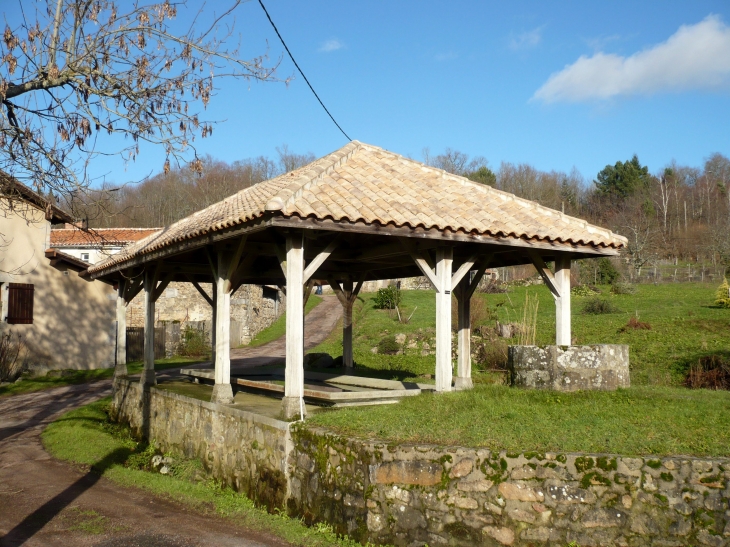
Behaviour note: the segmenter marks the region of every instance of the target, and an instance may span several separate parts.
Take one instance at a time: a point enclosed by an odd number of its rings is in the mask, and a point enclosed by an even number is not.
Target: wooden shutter
[[[34,285],[32,284],[9,283],[8,300],[8,311],[7,322],[11,324],[33,324]]]

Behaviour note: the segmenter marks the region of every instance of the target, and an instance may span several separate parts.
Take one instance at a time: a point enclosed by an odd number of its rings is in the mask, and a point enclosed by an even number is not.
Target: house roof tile
[[[85,230],[78,228],[51,229],[50,238],[50,244],[52,248],[69,247],[89,247],[124,246],[141,240],[152,234],[159,232],[162,228],[121,228],[91,229]]]

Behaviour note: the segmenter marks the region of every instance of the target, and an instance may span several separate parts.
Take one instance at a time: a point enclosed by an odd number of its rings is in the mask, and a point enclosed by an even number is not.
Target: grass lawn
[[[71,370],[71,369],[52,371],[43,376],[24,378],[17,382],[0,387],[0,397],[38,391],[62,386],[79,384],[111,378],[114,372],[113,368],[107,369],[85,370]],[[200,361],[200,359],[181,357],[168,358],[155,361],[155,370],[162,370],[192,364]],[[142,361],[127,364],[129,374],[139,374],[143,369]]]
[[[689,366],[704,355],[719,354],[730,359],[730,310],[717,308],[713,304],[716,286],[706,284],[639,285],[636,295],[611,295],[608,287],[602,287],[603,294],[598,297],[608,299],[620,311],[604,315],[588,315],[580,313],[589,297],[572,296],[572,333],[575,344],[615,343],[630,345],[631,377],[632,385],[680,385]],[[353,339],[355,360],[361,371],[399,379],[412,379],[433,373],[435,369],[435,355],[421,356],[422,350],[406,350],[403,355],[372,354],[371,350],[384,336],[401,333],[420,343],[434,338],[435,297],[433,291],[402,291],[401,316],[413,315],[409,324],[402,324],[392,312],[373,308],[374,294],[362,294],[355,308]],[[526,295],[539,298],[536,344],[555,344],[555,310],[553,298],[544,285],[528,287],[515,287],[507,294],[475,294],[474,298],[483,299],[493,313],[502,323],[517,322],[521,319]],[[337,328],[328,339],[312,351],[329,353],[334,356],[341,355],[341,331]],[[632,316],[651,325],[651,330],[620,330]],[[475,381],[485,380],[479,376],[480,363],[474,362]],[[495,321],[491,318],[486,324],[493,327]],[[517,344],[516,339],[510,339],[507,344]]]
[[[652,386],[634,387],[611,392],[560,393],[518,389],[495,385],[477,385],[473,390],[406,398],[396,405],[351,408],[320,412],[307,419],[308,424],[325,427],[341,434],[392,441],[482,447],[495,450],[617,453],[625,455],[664,455],[677,454],[726,457],[730,452],[730,393],[723,391],[691,390],[684,388]]]
[[[601,316],[580,313],[589,297],[572,296],[573,334],[575,344],[612,343],[629,344],[632,388],[609,393],[589,392],[567,394],[522,390],[488,383],[495,379],[474,362],[476,387],[473,391],[407,398],[395,405],[343,409],[318,413],[307,421],[342,433],[385,440],[488,447],[494,449],[554,451],[609,452],[625,454],[684,454],[726,456],[730,451],[730,392],[691,390],[680,386],[690,364],[712,353],[730,359],[730,311],[713,307],[716,286],[697,284],[640,285],[635,295],[611,295],[607,286],[599,297],[609,300],[618,311]],[[383,355],[370,352],[385,335],[405,334],[408,342],[434,339],[434,294],[430,291],[403,291],[402,317],[416,310],[410,323],[403,324],[389,312],[373,309],[373,294],[362,295],[354,316],[354,352],[359,372],[405,380],[434,373],[435,355],[421,355],[422,349],[405,350],[403,355]],[[553,299],[545,285],[517,287],[504,294],[475,294],[475,298],[483,299],[492,313],[484,325],[493,326],[495,317],[503,323],[520,321],[527,293],[539,299],[536,344],[554,344],[555,331]],[[335,356],[341,353],[341,332],[335,332],[314,351],[326,351]],[[621,330],[632,316],[652,326],[650,330]]]
[[[255,347],[263,345],[277,339],[285,334],[286,328],[286,315],[284,312],[274,323],[257,334],[249,344],[241,347]],[[312,294],[309,298],[305,307],[305,315],[309,313],[315,307],[322,302],[322,297]]]
[[[154,451],[151,447],[132,438],[127,427],[110,422],[106,412],[109,402],[107,398],[67,413],[48,426],[42,435],[43,444],[54,457],[77,464],[122,485],[140,488],[204,513],[214,513],[230,519],[243,527],[267,532],[295,545],[317,547],[322,546],[359,547],[360,544],[346,538],[338,538],[329,526],[321,524],[311,528],[305,526],[301,521],[278,514],[274,515],[255,507],[252,501],[246,497],[205,478],[200,461],[176,459],[169,476],[144,470],[149,464]]]

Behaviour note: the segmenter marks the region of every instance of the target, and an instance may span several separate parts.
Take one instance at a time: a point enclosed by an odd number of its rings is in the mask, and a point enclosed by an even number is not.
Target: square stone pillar
[[[288,234],[286,244],[286,262],[285,266],[286,278],[286,356],[285,379],[285,393],[282,403],[282,411],[286,419],[290,419],[297,416],[304,417],[305,411],[303,399],[304,381],[303,359],[304,355],[304,285],[303,281],[304,261],[304,248],[302,234]]]

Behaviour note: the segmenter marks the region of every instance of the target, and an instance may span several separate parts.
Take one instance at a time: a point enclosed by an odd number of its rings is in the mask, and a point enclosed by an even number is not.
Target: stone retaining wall
[[[362,541],[400,545],[504,545],[525,546],[548,545],[563,546],[573,541],[582,547],[597,545],[678,547],[689,545],[727,546],[730,533],[729,497],[730,461],[725,459],[667,458],[634,458],[599,455],[516,453],[450,447],[420,446],[393,446],[338,437],[323,431],[294,427],[292,432],[294,451],[290,457],[291,481],[289,512],[332,523],[341,532],[347,532]]]
[[[288,423],[252,413],[179,395],[154,387],[143,390],[137,380],[117,379],[114,386],[112,418],[129,424],[137,435],[154,441],[163,452],[171,452],[201,460],[209,473],[215,478],[239,491],[243,492],[258,503],[271,509],[284,506],[289,491],[285,456],[292,450]]]
[[[272,324],[285,309],[285,296],[277,290],[259,285],[242,285],[231,298],[230,308],[232,321],[240,324],[240,340],[242,344],[248,344],[262,330]],[[212,317],[212,309],[191,283],[171,282],[155,304],[155,322],[180,322],[182,330],[187,323],[210,322]],[[140,293],[129,304],[127,310],[127,326],[132,327],[140,327],[144,325],[144,294]],[[212,295],[211,283],[202,283],[201,287],[206,291],[208,295]]]
[[[298,423],[292,424],[170,393],[156,387],[143,391],[137,382],[122,379],[115,382],[114,415],[158,443],[161,449],[201,459],[212,475],[269,508],[286,508],[290,515],[304,517],[307,522],[324,521],[359,540],[403,546],[471,545],[562,546],[574,541],[582,547],[598,545],[679,547],[689,545],[730,546],[730,460],[682,457],[623,457],[612,455],[490,451],[485,449],[420,445],[389,445],[380,442],[346,438]]]

